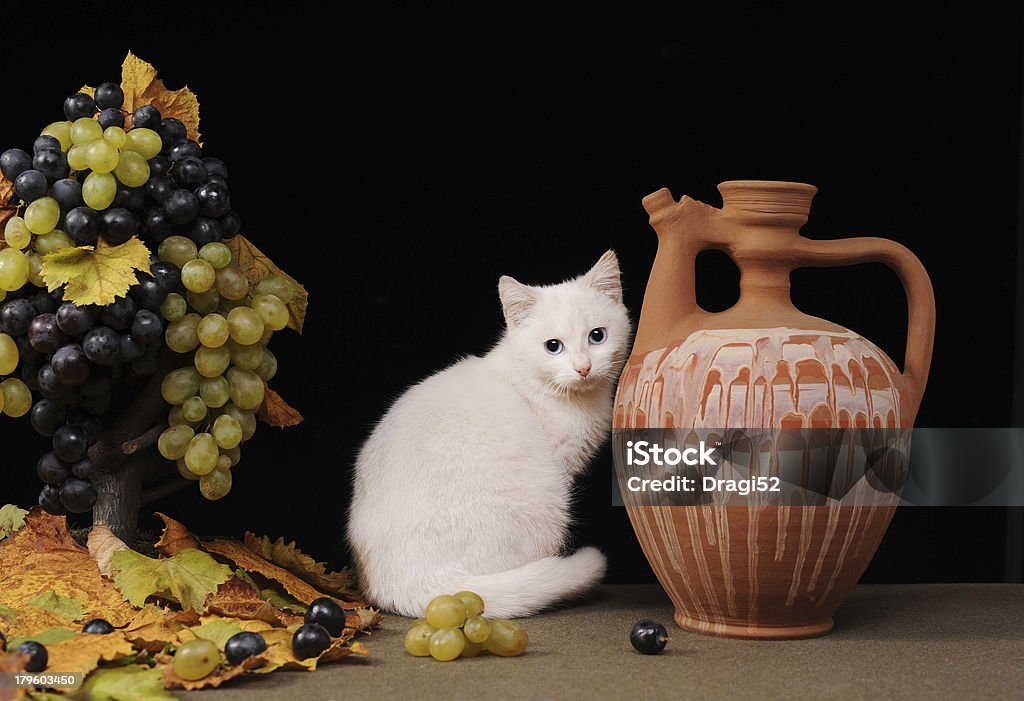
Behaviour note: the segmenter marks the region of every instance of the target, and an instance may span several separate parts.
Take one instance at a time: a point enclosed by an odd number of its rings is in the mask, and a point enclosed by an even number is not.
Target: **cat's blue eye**
[[[589,335],[589,342],[593,345],[598,345],[604,343],[607,338],[607,330],[603,327],[599,327],[592,330]]]
[[[561,353],[564,347],[562,342],[557,339],[550,339],[545,342],[545,347],[548,353],[554,355]]]

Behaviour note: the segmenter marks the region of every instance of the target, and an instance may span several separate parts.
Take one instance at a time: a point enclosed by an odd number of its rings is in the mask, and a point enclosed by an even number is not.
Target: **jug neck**
[[[810,184],[782,181],[736,180],[720,183],[718,187],[723,199],[722,215],[737,225],[750,227],[752,233],[783,235],[798,236],[800,228],[807,220],[812,200],[818,189]]]

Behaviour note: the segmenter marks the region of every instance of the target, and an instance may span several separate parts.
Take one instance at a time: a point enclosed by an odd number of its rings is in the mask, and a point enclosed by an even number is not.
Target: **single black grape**
[[[37,375],[37,382],[40,392],[44,398],[49,399],[60,404],[71,397],[71,388],[61,383],[54,372],[51,364],[48,362],[41,366]]]
[[[43,174],[48,180],[53,181],[67,177],[70,172],[66,156],[63,152],[52,150],[45,150],[36,153],[33,159],[33,168]]]
[[[32,321],[28,330],[29,343],[39,352],[47,354],[55,352],[67,340],[57,323],[56,316],[52,313],[46,313],[36,316]]]
[[[98,326],[87,332],[83,340],[82,345],[84,351],[89,360],[98,365],[113,365],[117,360],[120,348],[120,336],[114,329],[104,326]]]
[[[150,273],[158,282],[165,291],[169,293],[177,289],[180,281],[180,269],[172,263],[163,261],[151,264]]]
[[[80,385],[88,378],[92,365],[79,344],[68,344],[58,349],[53,355],[50,363],[55,376],[61,384],[72,386]]]
[[[25,664],[25,671],[32,673],[37,673],[41,672],[47,667],[48,661],[48,653],[45,646],[35,641],[29,641],[19,644],[15,651],[27,655],[29,659]]]
[[[61,330],[70,336],[81,336],[93,327],[96,316],[96,311],[94,307],[86,306],[80,307],[72,302],[64,302],[58,309],[56,316],[57,323]]]
[[[143,356],[145,352],[145,348],[143,344],[130,335],[125,334],[120,337],[120,358],[121,362],[128,363],[134,362]],[[147,313],[151,313],[146,310],[141,310]]]
[[[207,174],[205,166],[201,160],[193,156],[186,156],[173,163],[171,172],[175,181],[180,187],[188,189],[193,189],[204,183],[207,178]]]
[[[30,413],[30,422],[36,432],[43,436],[48,437],[52,436],[57,429],[64,424],[66,417],[66,411],[55,402],[44,398],[35,403]]]
[[[167,295],[167,293],[159,283],[153,277],[148,277],[130,288],[130,293],[138,306],[144,309],[157,312]]]
[[[153,201],[159,204],[163,204],[171,193],[177,190],[177,186],[171,178],[163,175],[153,176],[152,176],[143,187],[145,194]]]
[[[212,217],[220,217],[228,213],[230,209],[230,196],[227,186],[214,182],[208,182],[201,185],[194,191],[200,206],[200,215]]]
[[[91,634],[106,635],[114,632],[114,628],[111,623],[104,619],[93,619],[83,624],[83,632],[87,634]]]
[[[319,656],[331,645],[330,633],[321,625],[316,623],[308,623],[299,627],[293,635],[292,643],[293,653],[300,660]]]
[[[94,466],[92,462],[89,458],[85,458],[72,464],[72,474],[81,479],[90,479],[94,469]]]
[[[155,131],[159,131],[161,124],[161,116],[157,108],[151,105],[146,105],[136,109],[133,115],[132,121],[135,128],[146,128]]]
[[[65,178],[56,181],[51,188],[51,195],[59,203],[61,211],[67,213],[76,208],[84,205],[84,200],[82,196],[82,186],[80,182],[73,178]]]
[[[173,164],[187,157],[201,158],[201,148],[195,141],[188,139],[182,139],[174,144],[167,152],[167,157],[170,163]]]
[[[143,239],[150,242],[161,242],[173,233],[173,228],[165,213],[162,208],[151,208],[146,211],[141,220],[140,225],[140,234]]]
[[[32,167],[32,156],[23,150],[14,148],[4,151],[0,156],[0,171],[4,176],[13,181],[22,173]]]
[[[222,229],[220,224],[216,219],[200,216],[193,223],[189,229],[188,235],[199,249],[209,243],[220,242],[224,238]]]
[[[103,308],[100,315],[99,322],[118,331],[124,331],[128,329],[135,315],[137,308],[134,300],[127,295],[126,297],[118,298],[112,303]]]
[[[97,119],[102,128],[106,129],[112,126],[123,128],[125,124],[125,116],[120,108],[112,107],[101,111]]]
[[[314,600],[310,605],[305,615],[305,623],[321,624],[332,637],[340,636],[345,626],[346,616],[342,607],[337,601],[328,597],[321,597]]]
[[[253,632],[241,632],[230,637],[225,644],[225,656],[230,664],[235,665],[252,656],[262,653],[267,648],[265,640],[260,634]]]
[[[158,132],[162,140],[163,150],[168,150],[177,142],[187,137],[187,130],[184,124],[178,119],[172,117],[161,120]]]
[[[67,514],[67,509],[61,504],[59,496],[60,494],[60,489],[58,485],[54,485],[46,484],[41,491],[38,502],[41,507],[50,514],[59,516]]]
[[[45,135],[41,135],[34,140],[33,147],[33,153],[37,154],[42,151],[47,150],[53,150],[60,151],[62,148],[60,141],[53,136]]]
[[[24,171],[14,179],[15,193],[23,200],[27,202],[31,202],[46,195],[48,187],[48,183],[45,175],[37,169],[29,169]]]
[[[35,307],[29,300],[22,298],[9,300],[0,307],[0,331],[4,332],[13,337],[24,336],[27,332],[30,324],[36,313]]]
[[[219,220],[223,234],[225,239],[231,238],[238,234],[241,228],[241,222],[239,216],[234,211],[230,211],[223,216]]]
[[[64,102],[64,112],[66,119],[72,122],[83,117],[92,117],[97,110],[97,105],[93,97],[81,92],[78,92],[68,97]]]
[[[167,218],[173,225],[182,225],[193,221],[198,214],[199,206],[198,201],[191,191],[184,189],[179,189],[170,193],[162,205]]]
[[[124,243],[130,239],[139,229],[139,218],[129,210],[124,208],[112,208],[104,211],[100,214],[99,234],[108,244],[117,245]]]
[[[111,207],[128,209],[138,217],[145,211],[146,205],[145,193],[141,187],[137,188],[129,188],[124,186],[119,183]]]
[[[158,155],[148,161],[150,169],[150,177],[161,176],[167,175],[170,168],[170,163],[167,157],[162,155]]]
[[[54,433],[53,440],[54,451],[59,458],[67,463],[73,463],[85,457],[88,447],[88,436],[84,428],[73,424],[68,424],[61,427]]]
[[[95,103],[100,109],[113,108],[121,108],[124,101],[124,93],[120,85],[110,82],[106,82],[99,85],[95,91]]]
[[[142,344],[149,345],[160,340],[163,332],[162,322],[159,316],[153,312],[146,309],[142,309],[137,313],[131,327],[131,333],[132,337]]]
[[[649,619],[644,619],[634,624],[630,634],[630,643],[637,651],[643,654],[658,654],[664,649],[668,640],[667,629],[661,624]]]
[[[78,410],[69,413],[69,422],[80,426],[86,431],[88,442],[91,445],[95,443],[103,427],[102,420],[84,411]]]
[[[97,212],[89,207],[82,206],[75,208],[68,212],[65,218],[65,226],[67,234],[77,243],[83,245],[91,245],[97,241],[99,230],[99,216]]]
[[[228,177],[228,170],[226,164],[220,159],[212,157],[204,157],[203,161],[207,168],[208,176],[218,176],[226,180]]]
[[[68,464],[62,461],[55,453],[51,452],[43,455],[37,463],[37,475],[41,481],[47,484],[59,485],[70,476],[70,469]]]
[[[98,496],[96,490],[88,480],[73,477],[69,477],[60,487],[60,503],[71,513],[86,513],[94,506]]]

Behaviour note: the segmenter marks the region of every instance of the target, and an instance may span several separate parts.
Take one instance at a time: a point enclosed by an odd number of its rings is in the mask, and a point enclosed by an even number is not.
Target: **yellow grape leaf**
[[[302,415],[292,407],[275,391],[266,386],[264,402],[257,410],[257,417],[264,422],[273,427],[284,428],[295,426],[301,423],[304,419]]]
[[[48,669],[58,673],[71,671],[80,672],[86,675],[95,670],[101,661],[112,661],[129,657],[134,657],[136,653],[132,645],[119,630],[109,634],[98,635],[79,633],[68,639],[54,643],[45,643],[49,657],[48,662]]]
[[[296,294],[292,302],[288,304],[289,314],[288,327],[301,334],[308,303],[308,292],[298,281],[285,273],[273,263],[274,262],[243,236],[240,234],[225,242],[232,251],[234,262],[245,275],[252,287],[264,279],[271,276],[280,276],[290,281],[296,287]]]
[[[261,538],[250,532],[244,534],[244,544],[248,549],[275,564],[286,569],[324,592],[348,598],[359,598],[353,583],[353,576],[351,571],[332,572],[328,574],[326,563],[318,562],[312,557],[302,552],[296,545],[295,541],[285,542],[283,536],[271,541],[266,535]]]
[[[115,583],[127,601],[140,608],[149,596],[154,595],[178,602],[184,609],[203,610],[208,595],[216,591],[221,584],[232,576],[231,568],[219,563],[206,553],[195,549],[185,549],[172,557],[157,560],[125,548],[115,552],[111,559],[111,568],[115,575]]]
[[[134,235],[128,242],[115,246],[110,246],[101,239],[95,249],[91,246],[63,249],[43,256],[42,276],[50,292],[65,286],[64,299],[80,306],[89,305],[105,306],[126,295],[130,287],[137,282],[136,271],[148,273],[150,269],[150,250]]]
[[[9,621],[5,633],[9,639],[32,636],[42,631],[53,629],[64,629],[71,625],[69,621],[48,610],[33,606],[27,605],[18,608],[16,617],[5,619]]]
[[[147,604],[123,631],[125,637],[138,648],[152,652],[160,652],[169,644],[179,642],[179,633],[186,629],[184,625],[173,618],[174,612],[152,604]]]
[[[157,68],[129,52],[123,62],[121,87],[125,95],[123,109],[130,115],[139,107],[150,104],[156,107],[164,118],[173,117],[182,121],[186,128],[188,137],[202,145],[199,129],[199,103],[196,94],[186,86],[177,90],[169,90],[157,75]],[[95,89],[84,85],[81,91],[91,95],[95,95]]]
[[[172,556],[187,548],[201,549],[201,545],[197,538],[189,532],[187,528],[180,522],[160,512],[155,513],[164,521],[165,527],[161,537],[155,545],[156,549],[163,555]]]
[[[46,514],[38,507],[33,507],[26,518],[25,526],[14,534],[0,542],[0,605],[16,610],[19,614],[14,623],[19,624],[26,613],[28,601],[40,593],[51,592],[82,602],[88,618],[104,618],[116,627],[123,625],[134,616],[135,612],[123,599],[113,583],[103,578],[96,563],[87,550],[76,543],[68,531],[65,518]]]

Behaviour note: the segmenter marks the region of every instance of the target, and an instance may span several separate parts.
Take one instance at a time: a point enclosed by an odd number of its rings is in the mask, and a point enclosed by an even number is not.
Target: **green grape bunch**
[[[206,156],[183,122],[148,103],[126,112],[123,88],[115,83],[103,83],[91,94],[76,91],[63,102],[64,119],[45,126],[28,151],[12,147],[0,154],[0,170],[12,189],[0,250],[0,414],[13,418],[28,416],[35,431],[53,442],[36,467],[44,486],[38,502],[49,513],[88,512],[97,501],[92,448],[112,421],[123,387],[138,388],[140,380],[171,368],[162,381],[161,394],[170,407],[165,430],[152,450],[185,477],[199,482],[200,492],[211,501],[225,497],[232,485],[231,468],[240,462],[241,444],[255,435],[257,411],[265,399],[266,383],[277,373],[277,360],[268,347],[272,335],[289,325],[289,304],[299,291],[290,279],[279,275],[251,281],[235,262],[230,244],[242,225],[231,205],[227,166],[222,160]],[[108,248],[141,244],[149,251],[149,273],[139,271],[126,291],[108,304],[76,304],[66,287],[48,289],[43,270],[49,255],[77,247]]]

